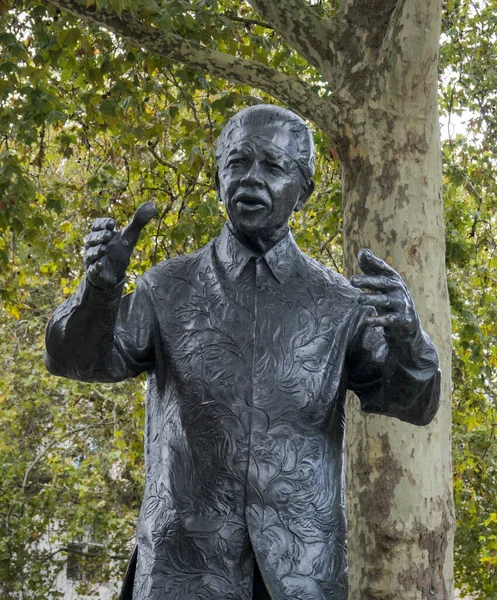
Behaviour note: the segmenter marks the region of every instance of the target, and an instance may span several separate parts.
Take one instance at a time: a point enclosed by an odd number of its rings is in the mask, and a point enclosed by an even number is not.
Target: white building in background
[[[63,600],[113,600],[119,592],[120,586],[109,582],[105,584],[93,585],[91,594],[83,596],[78,592],[76,591],[78,582],[67,577],[65,573],[61,573],[57,579],[57,590],[64,593]]]
[[[106,575],[102,572],[101,561],[97,560],[104,547],[101,539],[97,541],[94,537],[94,527],[86,527],[85,534],[67,543],[61,541],[59,524],[55,524],[50,529],[45,538],[40,545],[41,549],[59,557],[56,565],[52,565],[53,580],[52,584],[57,592],[63,594],[63,600],[114,600],[118,597],[122,584],[120,580],[105,581]],[[81,593],[80,589],[84,584],[90,591],[85,594]]]
[[[63,600],[113,600],[120,591],[121,582],[112,582],[112,581],[96,584],[92,584],[91,594],[83,595],[76,590],[81,583],[94,581],[97,574],[92,568],[92,564],[91,557],[100,551],[101,545],[86,540],[71,543],[67,545],[67,558],[65,566],[58,575],[56,582],[56,590],[64,593]]]

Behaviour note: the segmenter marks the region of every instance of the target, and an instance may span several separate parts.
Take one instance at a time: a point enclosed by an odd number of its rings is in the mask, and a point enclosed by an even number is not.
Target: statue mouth
[[[252,194],[243,192],[236,195],[235,199],[235,203],[238,208],[247,211],[257,211],[262,209],[269,208],[269,202],[264,198],[256,194]]]

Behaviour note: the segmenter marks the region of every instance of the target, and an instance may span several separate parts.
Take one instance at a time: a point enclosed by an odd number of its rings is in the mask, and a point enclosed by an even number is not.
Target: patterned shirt
[[[431,421],[438,407],[440,382],[436,349],[421,329],[410,339],[399,339],[381,329],[364,324],[372,309],[357,303],[358,292],[341,276],[301,253],[290,233],[263,256],[255,254],[236,239],[227,225],[220,236],[195,253],[162,262],[138,279],[135,292],[121,298],[122,285],[106,293],[84,280],[75,295],[56,310],[48,326],[46,365],[52,373],[86,381],[115,382],[148,371],[145,443],[146,489],[137,529],[137,558],[126,583],[134,600],[251,600],[254,559],[258,564],[270,597],[275,600],[347,600],[346,523],[343,477],[344,407],[347,388],[358,394],[363,410],[393,416],[420,426]]]

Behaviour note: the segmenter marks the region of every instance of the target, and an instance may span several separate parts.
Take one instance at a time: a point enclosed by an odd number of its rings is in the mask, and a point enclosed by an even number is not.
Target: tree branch
[[[329,69],[328,65],[332,59],[332,51],[329,46],[330,30],[325,22],[302,0],[287,0],[280,2],[273,0],[248,0],[249,4],[270,23],[286,42],[290,45],[312,65],[325,76]]]
[[[349,66],[357,71],[366,68],[377,68],[378,64],[387,53],[391,42],[391,34],[393,30],[392,22],[394,18],[394,14],[402,0],[381,0],[374,2],[370,0],[344,0],[334,21],[340,24],[342,31],[342,40],[347,40],[346,44],[341,44],[347,48],[349,56],[354,57]]]
[[[371,2],[371,0],[346,0],[342,3],[341,12],[346,20],[355,26],[365,30],[378,29],[386,32],[392,12],[399,3],[399,0],[383,0],[379,2]]]
[[[337,130],[336,121],[338,107],[329,98],[323,99],[307,84],[301,80],[287,75],[260,63],[239,58],[235,56],[207,48],[173,33],[166,33],[142,22],[129,12],[124,11],[119,15],[114,12],[97,9],[94,5],[87,6],[86,0],[42,0],[45,4],[58,8],[83,19],[104,27],[130,42],[155,54],[186,64],[211,75],[260,89],[273,96],[306,118],[312,121],[328,135],[333,136]]]
[[[46,455],[50,450],[64,439],[77,433],[89,431],[89,429],[109,425],[115,423],[112,421],[100,421],[100,422],[91,424],[70,430],[65,433],[61,436],[53,440],[44,447],[31,463],[28,464],[25,471],[21,488],[21,495],[25,492],[29,476],[32,470]]]
[[[224,13],[223,17],[224,16],[234,22],[240,22],[248,27],[255,26],[259,26],[267,29],[274,30],[274,28],[268,23],[264,21],[259,20],[240,17],[233,13]]]
[[[157,144],[153,144],[149,143],[146,147],[158,163],[176,172],[178,171],[178,165],[176,165],[170,162],[163,159],[158,153],[156,149]]]
[[[362,31],[362,42],[363,50],[373,50],[374,58],[384,59],[393,53],[401,55],[409,61],[411,56],[413,63],[419,62],[421,57],[433,57],[437,47],[440,33],[440,18],[442,3],[438,0],[383,0],[375,2],[368,0],[344,0],[340,10],[340,15],[349,26],[349,30]]]

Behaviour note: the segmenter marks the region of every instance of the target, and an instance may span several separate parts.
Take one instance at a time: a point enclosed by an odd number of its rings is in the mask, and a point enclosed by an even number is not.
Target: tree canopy
[[[317,259],[342,271],[342,196],[336,147],[325,134],[333,128],[316,117],[320,98],[329,102],[331,95],[300,30],[294,30],[301,46],[297,54],[250,5],[228,0],[171,0],[167,2],[110,0],[87,3],[96,16],[90,24],[60,9],[79,2],[23,0],[12,5],[0,2],[0,272],[0,411],[0,589],[4,598],[54,598],[53,579],[65,563],[69,543],[93,527],[104,544],[92,561],[99,565],[94,578],[121,578],[127,561],[143,484],[143,379],[110,387],[63,381],[45,374],[42,359],[44,330],[52,309],[73,292],[83,273],[82,242],[94,218],[109,214],[122,226],[141,202],[155,200],[160,213],[141,240],[129,272],[139,274],[160,260],[198,248],[219,232],[225,216],[214,191],[214,143],[225,121],[241,107],[262,101],[287,103],[289,93],[298,94],[299,106],[313,100],[301,113],[322,128],[314,130],[317,152],[317,190],[303,211],[295,216],[293,226],[298,244]],[[448,0],[444,6],[440,70],[440,107],[445,119],[468,115],[468,130],[443,141],[447,261],[453,321],[454,363],[454,467],[458,525],[455,566],[458,586],[483,599],[497,593],[497,510],[496,445],[497,411],[495,403],[497,286],[494,226],[497,195],[495,179],[497,22],[491,0]],[[193,40],[220,62],[217,76],[171,60],[179,36]],[[163,36],[139,47],[122,28],[133,15],[161,30]],[[303,20],[333,17],[339,6],[332,0],[308,4]],[[222,76],[225,69],[255,69],[257,87],[226,82]],[[123,20],[101,28],[106,8],[116,12]],[[216,51],[234,56],[231,66]]]

